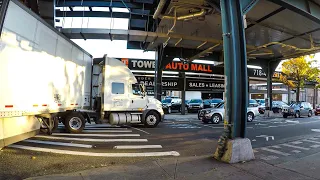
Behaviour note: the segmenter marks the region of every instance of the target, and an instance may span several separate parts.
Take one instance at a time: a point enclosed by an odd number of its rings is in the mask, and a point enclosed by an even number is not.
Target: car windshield
[[[216,105],[215,104],[215,108],[224,108],[224,102],[221,102]]]
[[[289,106],[291,107],[300,107],[301,105],[301,103],[294,103]]]
[[[163,102],[161,103],[171,103],[172,99],[165,99],[161,101]]]
[[[211,103],[219,103],[223,101],[220,99],[213,99],[212,98]]]
[[[262,99],[258,101],[260,102],[258,103],[264,104],[265,102],[266,101]]]
[[[206,99],[205,101],[204,99],[204,103],[209,104],[211,100],[210,99]]]
[[[257,104],[257,101],[252,99],[250,99],[249,102],[251,104]]]
[[[189,103],[202,103],[202,100],[200,99],[192,99],[192,101],[191,99]]]

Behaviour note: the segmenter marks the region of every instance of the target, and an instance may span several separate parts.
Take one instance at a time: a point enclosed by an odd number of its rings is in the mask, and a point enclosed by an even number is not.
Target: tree
[[[296,89],[296,101],[300,101],[299,100],[300,89],[304,87],[305,86],[305,82],[309,81],[310,82],[319,82],[319,80],[320,70],[316,67],[312,67],[311,65],[314,60],[310,61],[307,60],[308,58],[311,59],[315,56],[310,55],[312,56],[303,56],[291,59],[290,59],[282,64],[282,71],[283,75],[279,77],[281,82],[282,81],[286,86],[287,84],[288,88]]]

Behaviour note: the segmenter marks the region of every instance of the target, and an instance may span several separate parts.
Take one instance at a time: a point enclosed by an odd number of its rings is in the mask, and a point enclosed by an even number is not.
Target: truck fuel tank
[[[111,113],[109,117],[110,124],[115,125],[130,124],[141,123],[141,118],[142,114],[140,113]]]

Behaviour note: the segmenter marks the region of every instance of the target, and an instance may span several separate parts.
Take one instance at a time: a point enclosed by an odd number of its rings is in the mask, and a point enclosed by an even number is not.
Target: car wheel
[[[308,117],[311,117],[312,115],[312,111],[309,111],[308,113]]]
[[[300,112],[298,111],[296,111],[294,116],[296,117],[294,118],[300,118]]]
[[[215,124],[218,124],[222,119],[221,115],[219,114],[213,114],[211,118],[211,122]]]
[[[252,122],[254,118],[254,114],[251,112],[250,111],[247,115],[247,122]]]
[[[171,111],[171,107],[168,107],[168,114],[171,114],[172,110]]]
[[[287,114],[283,114],[283,118],[287,118],[289,116]]]

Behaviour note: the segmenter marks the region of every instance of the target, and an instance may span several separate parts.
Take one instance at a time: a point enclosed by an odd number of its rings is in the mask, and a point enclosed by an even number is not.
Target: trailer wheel
[[[66,117],[65,122],[65,126],[67,131],[71,133],[81,133],[85,126],[85,119],[81,114],[81,113],[76,112],[72,112]]]
[[[160,120],[160,116],[155,112],[154,111],[150,111],[145,117],[145,120],[144,125],[147,127],[151,128],[155,127],[159,124]]]

